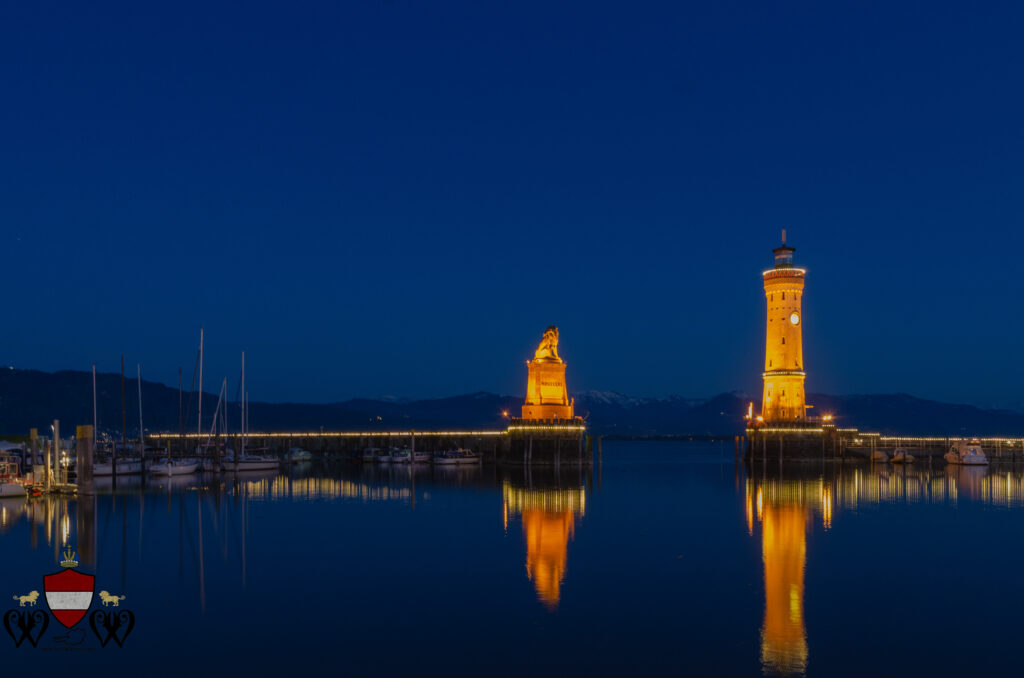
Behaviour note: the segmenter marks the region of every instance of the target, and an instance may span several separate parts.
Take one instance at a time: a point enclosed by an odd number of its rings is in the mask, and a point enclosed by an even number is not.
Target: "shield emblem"
[[[57,621],[66,627],[71,628],[84,617],[92,603],[95,576],[83,574],[72,569],[66,569],[57,573],[44,576],[44,588],[47,604]]]

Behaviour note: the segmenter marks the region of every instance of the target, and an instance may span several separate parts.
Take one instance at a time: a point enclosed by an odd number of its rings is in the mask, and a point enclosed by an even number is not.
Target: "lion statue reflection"
[[[541,342],[536,350],[534,360],[545,362],[562,362],[557,352],[559,337],[558,328],[555,326],[549,326],[544,333]]]

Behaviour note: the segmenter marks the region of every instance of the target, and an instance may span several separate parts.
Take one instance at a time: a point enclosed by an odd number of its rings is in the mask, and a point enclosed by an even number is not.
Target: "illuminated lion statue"
[[[541,342],[536,350],[534,360],[545,362],[562,362],[557,351],[559,337],[558,328],[555,326],[549,326],[544,333]]]

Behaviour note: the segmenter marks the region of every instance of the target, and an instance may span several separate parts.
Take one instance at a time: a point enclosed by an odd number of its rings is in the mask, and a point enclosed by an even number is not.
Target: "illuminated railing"
[[[404,431],[324,432],[317,431],[265,432],[246,432],[245,437],[249,439],[290,438],[347,438],[382,437],[478,437],[507,435],[507,430],[453,431],[420,431],[408,430]],[[171,440],[184,438],[189,439],[208,439],[208,434],[187,433],[183,435],[176,433],[156,433],[145,436],[151,439]],[[240,434],[234,433],[231,437],[236,437]]]

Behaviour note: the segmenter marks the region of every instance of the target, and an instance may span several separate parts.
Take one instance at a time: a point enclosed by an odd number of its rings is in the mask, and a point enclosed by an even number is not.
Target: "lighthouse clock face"
[[[792,313],[789,319],[790,319],[791,324],[795,326],[799,324],[800,320],[800,317],[798,313],[794,312],[795,313]]]

